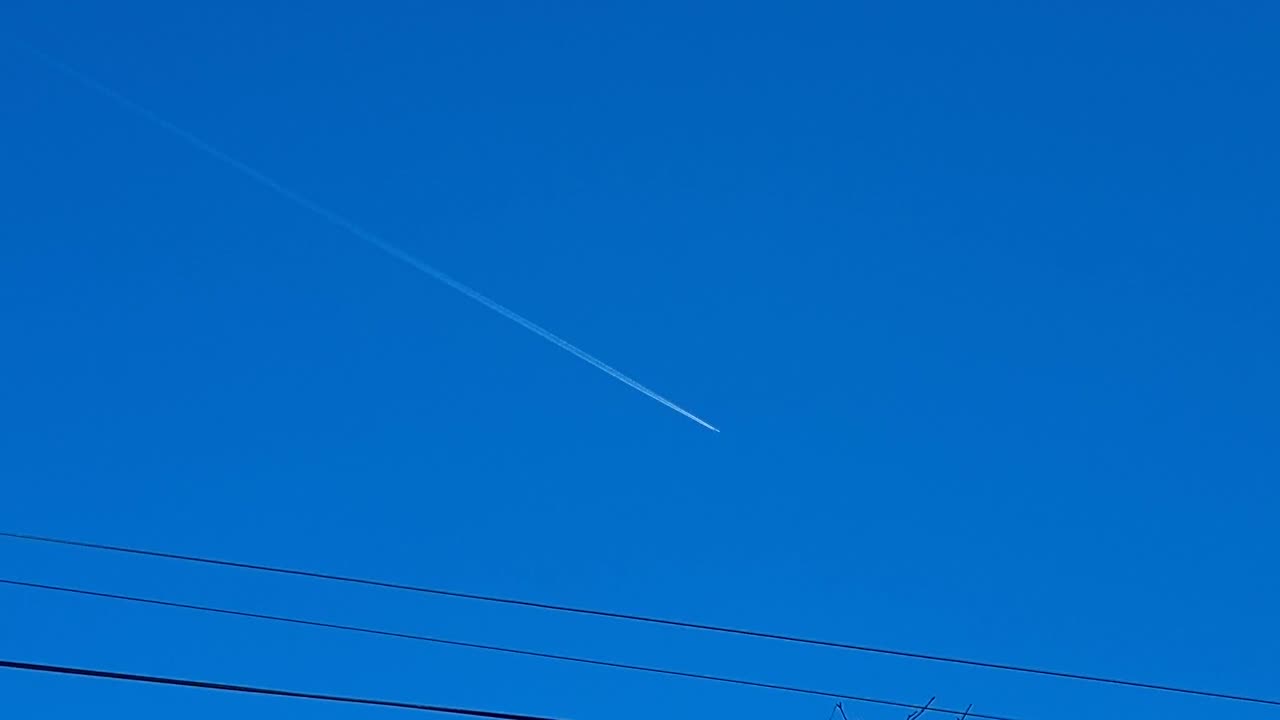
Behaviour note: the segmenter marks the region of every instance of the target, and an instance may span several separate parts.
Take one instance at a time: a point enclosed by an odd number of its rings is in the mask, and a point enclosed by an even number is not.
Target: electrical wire
[[[4,531],[0,531],[0,537],[97,550],[330,581],[551,611],[770,640],[798,644],[1033,675],[1043,676],[1169,693],[1280,707],[1280,699],[1268,698],[1064,671],[1028,666],[888,648],[718,625],[505,597],[304,570],[129,547]]]
[[[389,700],[318,693],[217,682],[149,675],[0,659],[0,668],[44,673],[97,678],[142,683],[299,699],[305,699],[337,703],[402,709],[501,720],[558,720],[550,717],[453,707]]]
[[[386,637],[566,662],[706,681],[886,706],[912,710],[917,716],[925,711],[957,714],[961,711],[879,698],[851,695],[840,692],[794,686],[603,660],[420,635],[410,633],[200,605],[1,578],[0,584],[42,590],[214,614]],[[1016,720],[1005,716],[971,713],[968,717],[986,720]]]

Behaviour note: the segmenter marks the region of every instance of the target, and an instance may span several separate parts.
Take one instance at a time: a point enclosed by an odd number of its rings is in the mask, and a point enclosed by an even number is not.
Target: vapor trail
[[[257,182],[393,257],[407,264],[510,320],[619,381],[714,432],[720,432],[717,428],[567,341],[432,266],[337,213],[287,187],[253,167],[221,150],[194,134],[171,122],[92,77],[24,43],[22,47],[48,65],[160,127],[210,156],[239,171]]]

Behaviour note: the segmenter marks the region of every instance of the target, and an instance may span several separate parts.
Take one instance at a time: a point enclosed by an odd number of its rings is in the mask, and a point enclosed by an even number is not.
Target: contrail
[[[257,182],[393,257],[407,264],[510,320],[628,386],[710,430],[720,432],[717,428],[569,342],[457,280],[361,226],[280,183],[266,174],[228,154],[198,136],[171,122],[92,77],[41,51],[24,43],[19,43],[21,47],[48,65],[160,127],[210,156],[237,170]]]

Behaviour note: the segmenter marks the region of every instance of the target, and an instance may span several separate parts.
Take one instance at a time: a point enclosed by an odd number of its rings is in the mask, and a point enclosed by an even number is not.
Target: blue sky
[[[3,43],[0,127],[0,527],[151,547],[1270,696],[1280,661],[1277,410],[1280,339],[1276,10],[1264,3],[796,3],[371,3],[81,3],[17,1],[0,14],[6,33],[55,55],[557,333],[723,429],[714,435],[421,274],[407,268]],[[829,701],[0,588],[0,632],[6,657],[602,720],[704,716],[827,718]],[[0,541],[2,575],[797,684],[1044,720],[1106,716],[1267,718],[1274,713],[1220,703],[643,628]],[[374,717],[366,710],[4,673],[0,693],[21,717]],[[898,711],[850,706],[860,718],[898,718]]]

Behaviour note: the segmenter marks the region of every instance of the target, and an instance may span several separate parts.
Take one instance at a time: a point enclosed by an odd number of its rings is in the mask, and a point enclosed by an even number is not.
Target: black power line
[[[399,583],[387,581],[166,552],[10,532],[0,530],[0,537],[189,562],[331,581],[552,611],[756,638],[890,656],[1120,686],[1148,690],[1280,707],[1280,700],[1214,691],[1025,666],[804,637],[785,634],[572,606]]]
[[[878,698],[849,695],[845,693],[699,673],[580,657],[427,636],[389,630],[341,624],[133,596],[0,578],[0,584],[51,591],[229,616],[254,619],[416,641],[603,667],[728,684],[908,709],[913,711],[916,717],[925,711],[956,714],[961,711],[931,706],[932,700],[924,705]],[[968,717],[984,720],[1016,720],[1006,716],[972,713]]]
[[[268,696],[315,700],[336,703],[403,709],[484,718],[492,720],[558,720],[550,717],[452,707],[369,698],[336,695],[197,680],[138,674],[0,659],[0,668],[55,674],[106,679],[158,685],[174,686]]]

